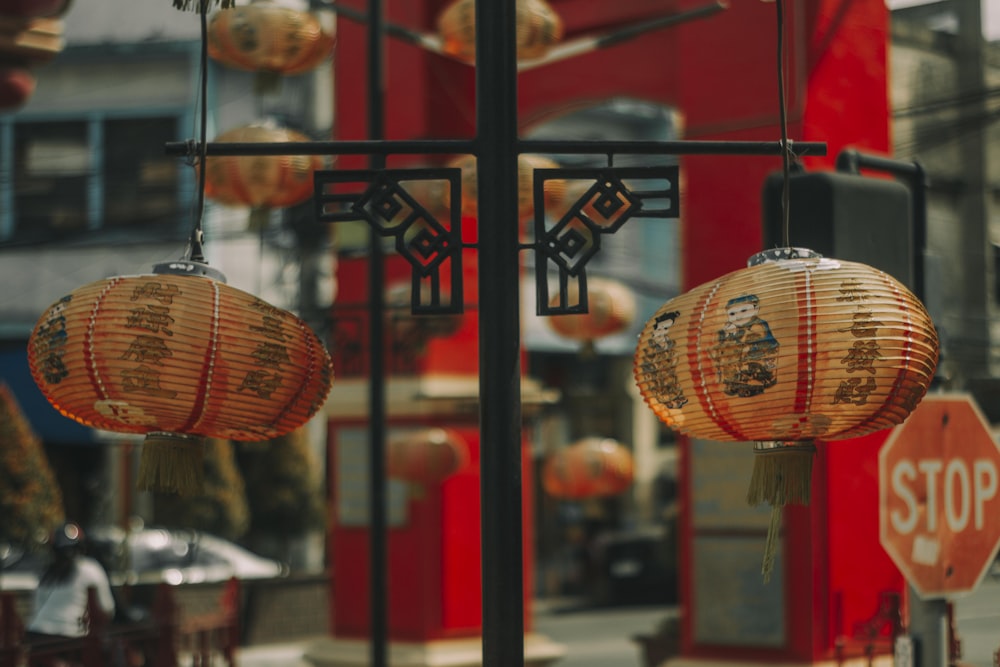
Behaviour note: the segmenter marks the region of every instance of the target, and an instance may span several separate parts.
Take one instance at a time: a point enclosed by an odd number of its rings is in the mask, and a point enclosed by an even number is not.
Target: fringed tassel
[[[202,494],[204,487],[204,442],[202,438],[163,432],[148,433],[143,444],[138,473],[137,486],[140,490],[173,493],[189,496]]]
[[[769,581],[777,555],[782,511],[784,506],[792,504],[808,505],[811,497],[811,479],[815,445],[811,443],[758,442],[755,446],[755,460],[746,501],[754,507],[765,502],[772,507],[762,566],[762,574],[765,582]]]
[[[173,0],[173,6],[182,11],[196,11],[203,12],[213,5],[217,5],[222,9],[228,9],[236,6],[235,0]]]
[[[777,549],[779,540],[783,506],[775,505],[771,507],[770,518],[761,569],[762,578],[764,583],[769,583],[777,555]]]

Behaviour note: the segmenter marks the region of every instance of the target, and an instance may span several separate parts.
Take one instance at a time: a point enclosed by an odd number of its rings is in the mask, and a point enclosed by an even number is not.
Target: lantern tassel
[[[754,465],[747,494],[747,502],[753,507],[765,502],[772,506],[762,565],[762,574],[765,582],[769,581],[776,559],[782,512],[784,506],[791,504],[808,505],[810,501],[813,460],[816,449],[813,443],[768,441],[755,443],[755,454]]]
[[[188,496],[202,494],[204,487],[204,471],[203,467],[204,443],[202,438],[166,432],[148,433],[143,444],[138,473],[137,486],[140,490],[174,493]]]
[[[770,518],[761,569],[762,578],[764,583],[769,583],[774,566],[777,554],[778,538],[779,538],[783,506],[775,505],[771,506]]]
[[[210,6],[214,4],[219,5],[221,9],[228,9],[236,6],[235,0],[173,0],[173,6],[182,11],[204,11]]]

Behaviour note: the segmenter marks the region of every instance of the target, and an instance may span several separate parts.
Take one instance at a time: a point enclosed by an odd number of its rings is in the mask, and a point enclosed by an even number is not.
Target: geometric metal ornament
[[[611,167],[535,169],[533,186],[535,203],[534,243],[527,246],[536,250],[536,309],[539,316],[574,314],[588,312],[585,268],[590,259],[600,250],[602,235],[614,233],[632,218],[677,218],[680,211],[678,181],[680,168],[672,166]],[[585,181],[583,193],[570,205],[562,217],[550,225],[543,206],[545,183],[550,180],[568,182]],[[558,276],[558,300],[549,298],[548,276],[551,272]]]
[[[327,170],[314,172],[315,196],[317,219],[322,222],[364,221],[381,236],[394,237],[396,251],[411,265],[411,308],[414,315],[444,315],[463,313],[461,206],[452,206],[446,219],[441,219],[438,206],[431,210],[407,184],[424,181],[444,181],[448,190],[448,201],[461,202],[461,170],[457,168],[413,168],[409,169],[361,170]],[[442,274],[450,275],[449,289],[442,289]]]

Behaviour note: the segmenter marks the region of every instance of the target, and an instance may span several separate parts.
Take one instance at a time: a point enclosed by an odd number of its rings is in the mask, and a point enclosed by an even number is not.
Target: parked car
[[[87,530],[88,554],[99,560],[107,570],[112,584],[144,584],[164,582],[171,584],[208,583],[224,581],[234,576],[241,579],[265,579],[286,576],[289,568],[280,562],[262,557],[238,545],[215,536],[195,531],[145,528],[127,532],[115,526]],[[48,555],[45,551],[27,552],[15,546],[0,543],[0,590],[25,591],[34,590],[48,562]]]
[[[113,584],[141,584],[165,582],[174,585],[183,584],[221,582],[233,577],[243,579],[260,579],[275,578],[287,575],[289,569],[283,563],[259,556],[236,544],[218,537],[197,531],[156,528],[145,528],[129,532],[113,527],[92,530],[88,535],[91,554],[101,560],[110,573]]]

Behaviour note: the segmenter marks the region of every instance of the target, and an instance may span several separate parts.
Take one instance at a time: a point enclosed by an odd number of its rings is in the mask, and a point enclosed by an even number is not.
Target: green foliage
[[[248,488],[252,489],[249,499],[251,519],[250,534],[259,538],[274,537],[285,539],[302,536],[315,529],[322,529],[325,524],[325,505],[321,489],[318,464],[309,446],[307,431],[303,428],[283,436],[262,442],[241,444],[238,456]]]
[[[22,414],[14,396],[7,386],[0,383],[0,540],[33,548],[64,520],[63,498],[41,443]]]
[[[155,524],[170,528],[193,529],[217,535],[234,541],[244,535],[249,525],[248,505],[244,482],[235,463],[232,443],[226,440],[207,439],[205,443],[204,476],[204,493],[192,496],[168,494],[154,494],[153,520]]]

